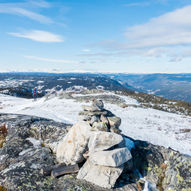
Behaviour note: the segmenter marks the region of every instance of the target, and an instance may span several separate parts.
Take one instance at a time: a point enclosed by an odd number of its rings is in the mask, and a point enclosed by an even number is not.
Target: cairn
[[[73,165],[81,163],[83,165],[79,170],[77,177],[78,179],[82,179],[95,184],[102,187],[106,188],[110,188],[114,187],[116,181],[121,174],[124,168],[124,164],[132,158],[130,151],[125,146],[124,140],[120,133],[119,127],[121,123],[121,119],[113,114],[109,110],[104,109],[104,103],[100,100],[93,100],[92,105],[90,106],[83,106],[83,111],[79,113],[80,119],[69,131],[63,139],[58,145],[56,155],[58,163],[64,163],[67,165]]]

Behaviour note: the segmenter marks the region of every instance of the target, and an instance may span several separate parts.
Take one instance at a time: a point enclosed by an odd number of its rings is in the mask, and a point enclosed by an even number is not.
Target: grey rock
[[[120,135],[113,133],[109,132],[97,131],[98,132],[93,132],[90,137],[88,145],[89,152],[91,153],[93,152],[106,150],[112,147],[121,143],[122,141],[123,143],[123,137]]]
[[[98,116],[92,116],[90,121],[90,125],[93,125],[94,122],[99,122],[100,120]]]
[[[132,157],[130,151],[126,148],[118,148],[120,149],[116,149],[107,151],[100,151],[90,154],[89,161],[90,159],[92,163],[96,165],[108,166],[113,167],[118,167],[122,165],[126,162],[130,160]]]
[[[115,186],[116,181],[122,172],[123,170],[123,166],[116,168],[112,167],[108,167],[97,165],[95,165],[88,159],[84,165],[83,166],[78,173],[77,177],[78,179],[82,179],[97,185],[106,188],[111,188]]]
[[[94,111],[96,112],[89,111],[85,111],[79,112],[79,115],[92,116],[96,116],[107,115],[108,112],[105,110],[103,111]]]
[[[92,126],[91,131],[103,131],[108,132],[109,130],[108,126],[104,123],[102,122],[94,122]]]
[[[118,116],[115,116],[111,117],[107,117],[108,120],[111,128],[112,127],[118,128],[120,126],[121,122],[121,118],[117,117]]]
[[[102,115],[101,114],[100,120],[106,124],[108,127],[109,123],[109,122],[106,116]]]
[[[83,110],[86,111],[94,112],[95,111],[99,111],[97,108],[97,107],[92,106],[82,105]]]
[[[100,100],[95,99],[95,101],[94,99],[92,105],[94,108],[98,108],[96,109],[100,111],[104,109],[104,105],[102,100]]]
[[[64,138],[59,142],[56,153],[56,157],[58,162],[60,163],[71,164],[75,164],[82,161],[83,159],[83,154],[86,152],[89,139],[90,135],[90,131],[91,127],[88,122],[86,122],[82,121],[77,123],[72,127]]]
[[[121,130],[115,127],[110,127],[110,132],[118,134],[122,133],[121,132]]]

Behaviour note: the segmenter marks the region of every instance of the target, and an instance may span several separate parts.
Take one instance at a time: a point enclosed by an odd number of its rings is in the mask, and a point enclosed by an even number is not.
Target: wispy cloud
[[[29,39],[34,41],[43,42],[49,43],[52,42],[63,42],[64,40],[62,36],[55,34],[45,31],[37,30],[31,30],[33,31],[29,31],[20,33],[7,33],[13,36]]]
[[[29,2],[19,3],[0,3],[0,13],[12,14],[14,15],[23,16],[36,21],[47,24],[52,23],[53,23],[53,21],[52,19],[48,17],[30,10],[28,9],[35,8],[46,8],[50,7],[50,4],[45,1],[27,1]]]
[[[28,59],[37,60],[38,61],[42,61],[56,63],[71,64],[76,64],[79,62],[71,60],[60,59],[56,59],[46,58],[42,57],[30,56],[25,55],[24,57]]]
[[[128,28],[126,33],[125,35],[129,41],[131,47],[137,47],[159,46],[179,45],[190,44],[191,44],[191,6],[186,6],[186,7],[170,12],[155,18],[153,18],[148,22],[142,25],[138,25]]]
[[[133,2],[135,3],[130,3],[124,5],[127,7],[145,7],[150,5],[152,3],[148,2]]]
[[[148,48],[163,47],[172,46],[176,46],[191,45],[191,6],[186,6],[186,7],[167,13],[155,18],[150,19],[149,21],[141,25],[137,25],[127,28],[125,35],[126,41],[122,42],[111,40],[107,40],[99,42],[98,44],[108,49],[115,50],[127,49]]]
[[[85,52],[90,52],[92,50],[85,48],[87,49],[83,49],[80,51]]]

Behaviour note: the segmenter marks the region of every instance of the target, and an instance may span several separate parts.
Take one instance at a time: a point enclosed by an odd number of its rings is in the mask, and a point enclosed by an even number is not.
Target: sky
[[[67,72],[105,72],[114,73],[118,72],[123,73],[191,73],[191,0],[53,0],[0,0],[0,72],[54,72],[58,73]]]

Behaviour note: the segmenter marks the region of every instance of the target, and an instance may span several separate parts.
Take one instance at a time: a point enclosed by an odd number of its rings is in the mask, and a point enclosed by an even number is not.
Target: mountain
[[[15,190],[22,191],[27,190],[31,191],[36,190],[53,190],[57,191],[64,190],[74,190],[121,191],[138,191],[143,190],[145,191],[190,190],[190,179],[191,175],[189,170],[191,167],[190,161],[191,151],[191,103],[163,98],[150,94],[129,90],[134,88],[130,85],[123,82],[116,77],[100,74],[66,74],[62,75],[54,74],[26,74],[2,74],[0,83],[2,94],[0,94],[0,190]],[[61,139],[70,131],[72,124],[74,124],[82,118],[77,114],[85,112],[88,115],[88,111],[81,112],[85,104],[88,109],[92,101],[102,99],[105,109],[118,117],[121,121],[119,128],[125,141],[125,147],[131,150],[132,160],[126,163],[123,172],[117,181],[114,189],[106,189],[93,185],[89,183],[77,180],[75,174],[63,176],[56,179],[40,174],[41,168],[48,168],[58,164],[55,158],[55,149]],[[37,99],[31,99],[31,89],[37,87],[39,91]],[[118,147],[120,145],[116,145],[113,149]]]
[[[145,93],[152,94],[166,98],[171,99],[181,100],[184,101],[191,102],[191,74],[109,74],[110,78],[114,79],[118,81],[124,85],[124,87],[130,88],[130,89]]]
[[[28,98],[32,98],[32,89],[36,87],[38,90],[38,96],[41,97],[45,95],[47,93],[55,91],[62,90],[72,89],[76,91],[80,91],[84,89],[88,89],[113,90],[118,91],[127,90],[126,88],[117,81],[110,78],[102,74],[88,74],[74,73],[62,74],[40,73],[4,73],[6,74],[1,73],[0,76],[0,93],[22,97]]]

